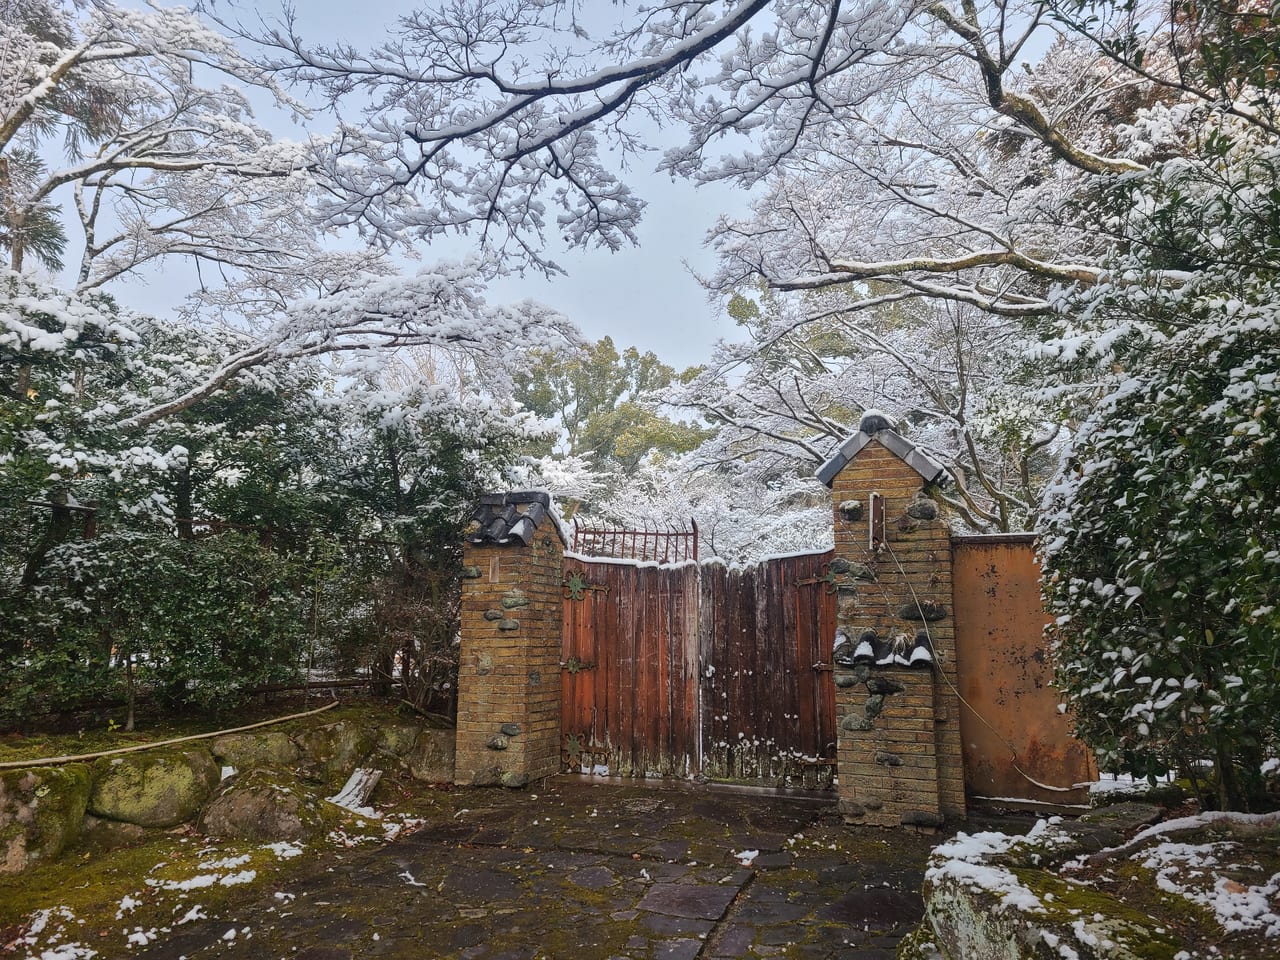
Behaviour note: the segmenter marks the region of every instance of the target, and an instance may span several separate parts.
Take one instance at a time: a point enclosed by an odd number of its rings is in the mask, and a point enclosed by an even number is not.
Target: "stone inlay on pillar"
[[[539,491],[485,494],[475,511],[464,544],[455,782],[461,785],[498,785],[518,787],[558,772],[560,756],[561,571],[565,544],[548,495]]]
[[[935,827],[947,816],[965,816],[965,804],[952,609],[950,532],[930,492],[946,480],[942,466],[897,433],[884,415],[868,411],[858,430],[817,473],[833,492],[835,554],[832,569],[841,573],[838,589],[835,673],[838,740],[837,751],[840,809],[847,821],[892,826]]]

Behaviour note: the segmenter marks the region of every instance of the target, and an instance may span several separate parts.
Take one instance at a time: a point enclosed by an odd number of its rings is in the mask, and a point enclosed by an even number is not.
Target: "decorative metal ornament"
[[[572,656],[569,660],[563,663],[563,669],[572,675],[576,675],[577,673],[595,669],[595,664],[581,661]]]
[[[603,585],[591,583],[585,580],[579,571],[573,571],[563,581],[564,598],[576,601],[581,601],[588,591],[608,593],[608,587]]]

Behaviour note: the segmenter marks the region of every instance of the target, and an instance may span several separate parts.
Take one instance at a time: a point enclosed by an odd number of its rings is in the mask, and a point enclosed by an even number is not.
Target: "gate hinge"
[[[606,585],[596,584],[588,582],[577,572],[572,572],[562,583],[564,599],[578,601],[582,600],[588,591],[607,593],[609,589]]]
[[[596,664],[579,661],[576,657],[572,657],[567,661],[561,662],[561,668],[572,674],[595,669]]]
[[[830,564],[823,564],[821,568],[822,574],[806,578],[797,578],[794,582],[795,586],[826,584],[825,593],[830,594],[837,594],[839,582],[837,576],[830,568]]]

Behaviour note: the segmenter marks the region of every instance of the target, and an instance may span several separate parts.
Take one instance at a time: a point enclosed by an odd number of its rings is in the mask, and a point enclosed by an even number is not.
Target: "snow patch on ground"
[[[201,862],[199,865],[202,870],[231,870],[242,866],[250,862],[251,856],[247,854],[239,856]]]
[[[117,912],[115,916],[116,919],[122,919],[125,914],[133,910],[143,902],[127,894],[119,903]]]
[[[410,871],[406,870],[397,875],[401,878],[404,879],[407,885],[415,887],[424,887],[428,885],[419,881],[414,877]]]
[[[304,851],[304,846],[288,841],[274,842],[276,843],[265,844],[262,848],[272,852],[280,859],[290,859],[301,855]]]
[[[220,878],[217,874],[199,874],[193,877],[182,880],[160,880],[148,877],[144,882],[149,886],[166,891],[179,891],[183,892],[210,887],[216,884]]]
[[[1171,785],[1174,781],[1174,773],[1168,773],[1157,777],[1154,785],[1145,778],[1136,778],[1128,774],[1101,773],[1097,782],[1076,785],[1089,787],[1091,795],[1105,795],[1115,793],[1135,794],[1148,792],[1156,787]]]
[[[126,941],[129,946],[144,946],[157,939],[159,935],[155,929],[145,930],[141,927],[137,927],[127,935]]]
[[[29,952],[27,956],[36,960],[86,960],[98,956],[97,951],[76,941],[63,943],[52,942],[42,949],[35,946],[40,939],[55,941],[65,934],[68,926],[77,926],[83,921],[78,921],[75,913],[64,905],[38,911],[33,914],[25,932],[17,937],[7,948],[33,947],[40,952]]]
[[[42,951],[38,956],[39,960],[86,960],[98,956],[98,952],[77,942],[64,944]]]
[[[1260,931],[1268,937],[1280,937],[1280,900],[1280,874],[1274,874],[1263,884],[1247,884],[1220,874],[1216,868],[1224,864],[1239,864],[1248,856],[1241,844],[1230,841],[1196,844],[1165,841],[1134,854],[1131,858],[1155,873],[1157,886],[1165,892],[1174,894],[1211,911],[1227,933]]]

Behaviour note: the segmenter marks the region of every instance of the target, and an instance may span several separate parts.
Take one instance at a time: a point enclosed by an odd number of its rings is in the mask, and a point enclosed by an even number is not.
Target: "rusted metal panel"
[[[1072,735],[1070,719],[1059,712],[1059,694],[1052,686],[1053,670],[1042,632],[1047,620],[1039,593],[1040,572],[1035,559],[1033,537],[1006,535],[991,537],[965,537],[952,540],[958,686],[963,700],[960,717],[967,793],[975,797],[1008,798],[1065,804],[1087,803],[1089,793],[1083,788],[1063,792],[1038,786],[1069,787],[1097,779],[1096,766],[1086,746]]]
[[[831,553],[772,560],[754,567],[729,569],[717,563],[663,567],[567,559],[565,577],[576,585],[564,597],[562,715],[565,769],[601,767],[620,775],[706,776],[762,783],[829,785],[834,769],[835,720],[832,675],[813,666],[830,662],[834,633],[834,600],[821,576]]]

